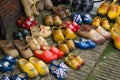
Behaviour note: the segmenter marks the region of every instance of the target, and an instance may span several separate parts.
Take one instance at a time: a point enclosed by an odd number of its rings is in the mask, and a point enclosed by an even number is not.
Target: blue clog
[[[78,24],[82,24],[83,23],[82,16],[81,15],[77,13],[73,13],[72,16],[72,21],[77,23]]]
[[[85,43],[87,42],[81,41],[80,41],[79,45],[81,46],[79,48],[83,50],[85,50],[89,48],[89,44]]]
[[[13,80],[28,80],[28,74],[24,72],[17,74],[11,77],[10,79]]]
[[[95,48],[96,47],[96,43],[94,42],[90,39],[89,40],[88,39],[86,43],[89,44],[89,48]]]
[[[12,64],[15,65],[18,60],[17,59],[17,58],[7,55],[5,55],[3,59],[3,60],[7,61]]]
[[[0,80],[10,80],[10,79],[7,75],[3,74],[2,76],[1,74]]]
[[[13,71],[14,67],[14,65],[9,62],[5,60],[1,60],[3,61],[0,61],[0,71],[2,72]]]
[[[90,14],[86,13],[84,14],[80,14],[82,15],[82,19],[85,24],[91,24],[92,22],[92,18]]]
[[[95,48],[96,44],[97,43],[95,43],[91,40],[90,39],[80,38],[80,40],[74,40],[75,46],[81,48],[79,49],[85,50],[91,48]]]
[[[57,68],[56,66],[50,65],[49,68],[51,74],[55,76],[54,77],[58,80],[64,80],[65,79],[67,75],[61,68]]]
[[[85,50],[89,48],[89,46],[86,42],[79,40],[74,40],[75,46],[80,48],[81,49]]]
[[[68,71],[69,70],[66,64],[65,65],[62,61],[58,60],[53,60],[51,63],[51,65],[56,66],[58,68],[62,68],[64,72],[65,71]]]

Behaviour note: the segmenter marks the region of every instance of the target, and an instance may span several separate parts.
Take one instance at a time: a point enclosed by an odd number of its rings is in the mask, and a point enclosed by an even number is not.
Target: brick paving
[[[118,50],[114,49],[108,56],[106,56],[104,61],[100,63],[97,64],[97,65],[90,76],[91,76],[98,80],[120,80],[120,52]]]

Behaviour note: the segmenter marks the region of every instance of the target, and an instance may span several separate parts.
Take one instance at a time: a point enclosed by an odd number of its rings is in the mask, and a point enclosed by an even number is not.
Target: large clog
[[[48,74],[49,72],[49,70],[47,66],[43,61],[38,59],[39,58],[34,57],[30,57],[32,58],[29,58],[29,61],[34,65],[37,70],[39,74],[43,76]]]
[[[22,71],[27,73],[29,77],[33,78],[37,76],[38,76],[38,72],[32,63],[31,63],[25,59],[21,58],[20,60],[19,58],[18,64],[19,62],[19,66]]]

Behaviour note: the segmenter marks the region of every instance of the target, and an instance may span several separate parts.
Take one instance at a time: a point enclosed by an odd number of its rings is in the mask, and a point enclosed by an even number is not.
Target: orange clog
[[[110,7],[112,7],[110,6],[114,4],[116,0],[105,0],[100,6],[98,9],[97,13],[103,16],[105,16],[109,10]]]
[[[114,5],[111,6],[109,10],[107,15],[109,19],[114,19],[118,17],[120,12],[119,13],[120,0],[116,0],[114,4]]]
[[[101,22],[101,17],[98,16],[94,17],[94,18],[92,22],[92,25],[96,26],[100,26]]]
[[[109,30],[110,30],[110,24],[107,18],[102,18],[101,25],[104,29]]]

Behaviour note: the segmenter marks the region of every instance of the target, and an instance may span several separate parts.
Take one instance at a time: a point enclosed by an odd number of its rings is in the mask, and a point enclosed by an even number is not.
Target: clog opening
[[[45,52],[41,50],[37,50],[36,53],[39,54],[43,54]]]
[[[59,65],[61,63],[59,61],[55,61],[53,62],[55,65]]]
[[[42,49],[45,50],[50,50],[51,47],[49,46],[42,46]]]
[[[24,78],[26,77],[26,74],[24,73],[20,73],[22,74],[18,74],[19,77]]]
[[[53,70],[57,70],[57,67],[53,66],[52,65],[51,70],[55,71]]]
[[[38,59],[34,58],[32,58],[31,61],[33,63],[35,63],[39,61]]]
[[[20,62],[20,64],[24,65],[24,64],[28,63],[28,61],[24,59],[21,59]]]

